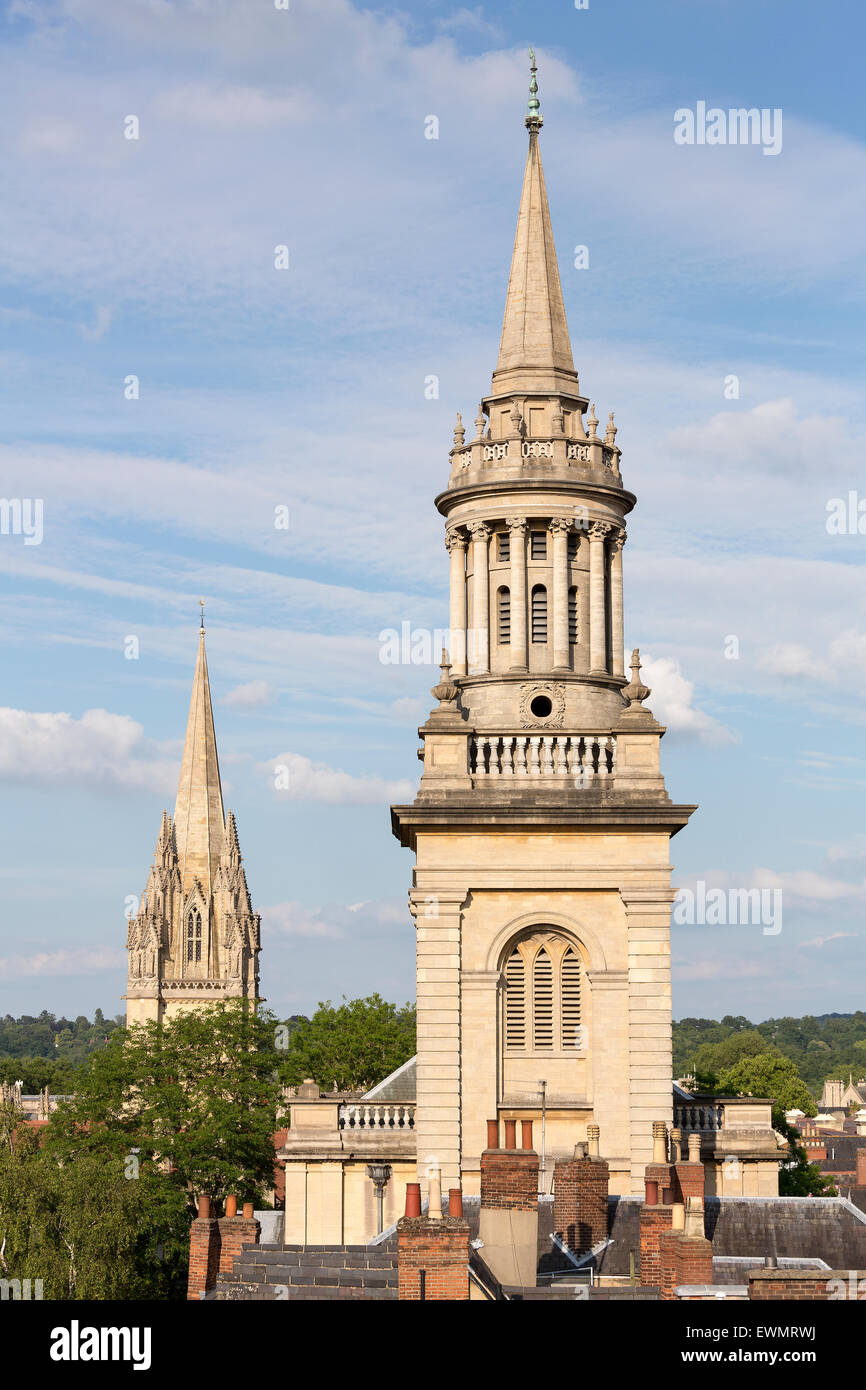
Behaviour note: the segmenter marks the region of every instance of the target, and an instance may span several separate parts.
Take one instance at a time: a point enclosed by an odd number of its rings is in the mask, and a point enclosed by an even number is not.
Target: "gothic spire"
[[[205,628],[201,626],[198,649],[174,820],[177,850],[183,873],[183,893],[185,897],[198,877],[206,894],[210,891],[225,844],[225,823],[205,645]]]
[[[558,269],[538,138],[542,122],[537,94],[535,57],[530,49],[532,62],[529,107],[525,120],[530,137],[509,280],[498,362],[493,379],[495,392],[515,390],[578,390]]]

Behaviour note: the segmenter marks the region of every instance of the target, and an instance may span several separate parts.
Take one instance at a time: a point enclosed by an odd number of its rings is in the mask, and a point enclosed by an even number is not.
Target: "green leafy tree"
[[[179,1015],[162,1024],[150,1023],[114,1033],[107,1047],[94,1054],[73,1097],[59,1107],[45,1136],[45,1150],[66,1165],[94,1155],[115,1166],[131,1161],[170,1170],[174,1183],[185,1191],[192,1207],[196,1194],[205,1192],[219,1202],[230,1193],[250,1199],[272,1183],[274,1160],[273,1138],[279,1101],[275,1045],[275,1019],[264,1011],[255,1012],[241,999]]]
[[[324,1089],[346,1090],[371,1087],[411,1058],[416,1049],[416,1017],[414,1005],[406,1003],[401,1009],[374,994],[366,998],[347,1000],[335,1008],[330,1001],[320,1003],[311,1019],[302,1019],[291,1033],[280,1069],[281,1078],[287,1085],[296,1085],[311,1077]]]
[[[774,1102],[774,1123],[785,1111],[797,1108],[807,1115],[817,1114],[817,1107],[795,1064],[787,1057],[768,1052],[743,1058],[719,1074],[719,1087],[722,1092],[769,1098]]]
[[[185,1192],[170,1176],[148,1163],[136,1174],[94,1152],[64,1164],[40,1147],[25,1121],[18,1129],[14,1146],[0,1148],[0,1272],[3,1278],[41,1280],[46,1299],[161,1299],[183,1296],[189,1236],[189,1213]]]
[[[779,1177],[779,1195],[784,1196],[836,1196],[837,1192],[832,1179],[821,1174],[819,1166],[809,1160],[805,1148],[800,1145],[798,1132],[786,1123],[784,1116],[774,1111],[774,1127],[788,1140],[789,1156],[780,1166]]]
[[[725,1039],[719,1042],[703,1044],[696,1052],[695,1060],[698,1071],[719,1074],[728,1070],[744,1059],[770,1053],[781,1056],[779,1050],[765,1039],[760,1032],[754,1029],[746,1029],[733,1032]]]

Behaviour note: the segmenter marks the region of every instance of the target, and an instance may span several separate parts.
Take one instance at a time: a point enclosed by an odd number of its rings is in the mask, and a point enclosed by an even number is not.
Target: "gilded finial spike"
[[[525,124],[530,131],[537,131],[544,122],[540,112],[540,103],[538,97],[537,68],[534,49],[530,48],[529,53],[531,66],[530,71],[529,97]]]
[[[199,600],[200,604],[200,608],[201,612],[200,617],[200,631],[204,633],[204,606],[205,602],[203,598]]]

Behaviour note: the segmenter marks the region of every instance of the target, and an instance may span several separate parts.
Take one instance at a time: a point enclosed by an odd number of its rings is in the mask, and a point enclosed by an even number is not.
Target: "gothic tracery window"
[[[555,931],[542,929],[516,943],[504,962],[504,1047],[508,1053],[545,1052],[554,1055],[583,1049],[584,1040],[581,1028],[581,1001],[582,967],[579,955],[566,938]]]
[[[200,963],[202,958],[202,923],[200,910],[194,908],[190,910],[187,920],[187,953],[186,957],[188,963]]]

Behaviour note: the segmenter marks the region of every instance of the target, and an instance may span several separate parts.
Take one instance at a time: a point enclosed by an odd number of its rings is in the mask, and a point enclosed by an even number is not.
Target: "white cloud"
[[[705,743],[715,745],[736,743],[739,736],[711,716],[694,705],[694,683],[683,675],[678,661],[668,658],[653,658],[648,655],[642,658],[641,676],[652,692],[646,703],[658,720],[674,731],[694,735]]]
[[[804,677],[810,679],[825,680],[833,676],[830,668],[821,661],[814,658],[806,647],[795,643],[776,643],[759,656],[757,662],[758,666],[769,673],[784,678],[795,678]]]
[[[377,777],[364,776],[358,777],[295,753],[288,752],[277,755],[271,762],[258,764],[258,770],[268,776],[275,788],[277,795],[291,800],[351,805],[410,801],[414,798],[416,789],[408,779],[392,781]]]
[[[10,979],[18,977],[42,976],[84,975],[99,971],[117,971],[125,968],[127,960],[125,951],[108,947],[80,948],[79,949],[36,952],[30,955],[18,955],[0,958],[0,978]]]
[[[273,704],[276,698],[275,688],[268,682],[261,679],[236,686],[223,697],[221,703],[232,707],[244,709],[254,709]]]
[[[408,924],[409,918],[408,908],[405,903],[395,899],[385,899],[376,901],[365,901],[349,905],[333,904],[309,906],[291,900],[261,909],[263,933],[272,936],[327,938],[343,939],[351,934],[353,941],[366,932],[375,933],[379,929]]]
[[[176,783],[178,768],[177,763],[161,760],[144,738],[142,726],[128,716],[113,714],[101,709],[86,710],[79,720],[67,713],[40,713],[0,707],[0,780],[21,784],[57,787],[75,786],[119,790],[140,789],[159,792],[170,792]]]
[[[809,940],[799,943],[798,949],[821,949],[829,943],[839,940],[856,939],[856,933],[836,932],[823,937],[819,936]]]

